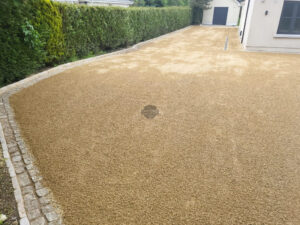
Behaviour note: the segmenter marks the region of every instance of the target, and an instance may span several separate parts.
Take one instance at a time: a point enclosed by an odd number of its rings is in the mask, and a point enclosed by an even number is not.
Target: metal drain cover
[[[159,111],[156,106],[152,105],[149,105],[145,106],[143,110],[142,109],[141,114],[145,116],[145,117],[149,119],[153,119],[155,116],[159,114]]]

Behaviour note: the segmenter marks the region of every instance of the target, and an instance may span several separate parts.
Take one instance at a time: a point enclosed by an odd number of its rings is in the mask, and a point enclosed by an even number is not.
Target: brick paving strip
[[[18,126],[14,119],[14,113],[9,102],[9,97],[17,92],[42,80],[60,73],[66,70],[108,57],[134,51],[146,44],[165,37],[167,36],[190,28],[190,26],[147,41],[139,43],[129,48],[103,55],[77,61],[61,65],[43,72],[34,75],[0,89],[0,138],[3,150],[3,153],[12,181],[20,219],[20,225],[59,225],[63,224],[60,211],[54,205],[53,199],[50,191],[42,185],[42,177],[39,172],[38,168],[34,164],[34,159],[21,136],[21,134]]]

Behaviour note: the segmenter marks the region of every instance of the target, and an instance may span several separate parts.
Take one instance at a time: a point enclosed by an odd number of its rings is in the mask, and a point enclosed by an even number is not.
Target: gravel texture
[[[14,191],[8,171],[6,165],[5,160],[3,157],[1,144],[0,147],[0,214],[2,214],[6,215],[7,219],[3,224],[4,225],[18,225],[18,220],[19,216],[18,215],[17,206],[14,195]]]
[[[102,224],[240,224],[279,224],[296,225],[300,223],[300,55],[243,52],[240,48],[237,29],[227,28],[193,27],[148,44],[135,51],[107,58],[65,71],[17,93],[10,99],[23,135],[35,159],[43,180],[64,212],[64,223],[85,225]],[[160,112],[154,118],[148,119],[140,113],[148,105],[155,105]],[[45,213],[48,222],[57,219],[55,213]],[[228,49],[224,52],[224,46],[227,35],[229,39]]]

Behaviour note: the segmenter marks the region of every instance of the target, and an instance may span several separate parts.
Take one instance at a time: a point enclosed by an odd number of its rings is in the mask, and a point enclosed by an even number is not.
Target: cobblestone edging
[[[2,147],[3,152],[3,156],[5,160],[7,168],[8,168],[9,175],[11,178],[14,191],[14,194],[17,204],[18,213],[22,224],[27,224],[29,223],[25,210],[24,203],[21,190],[17,177],[16,172],[12,163],[6,142],[6,140],[4,136],[3,129],[1,123],[0,124],[0,139]],[[0,104],[3,105],[2,101]]]
[[[57,208],[54,207],[52,203],[51,192],[42,185],[42,177],[39,172],[38,168],[34,164],[34,158],[32,157],[23,140],[18,126],[14,119],[14,113],[9,103],[9,97],[15,93],[40,81],[69,69],[108,57],[125,53],[137,50],[140,47],[150,42],[152,42],[170,35],[190,28],[190,26],[135,45],[130,48],[95,57],[61,65],[43,72],[34,75],[0,89],[0,137],[3,148],[3,154],[7,164],[12,181],[20,219],[20,225],[63,225],[62,217]],[[2,125],[3,131],[2,133],[1,125]]]
[[[34,166],[33,161],[25,144],[20,135],[20,132],[18,127],[14,120],[14,115],[9,103],[9,96],[15,92],[11,92],[1,96],[0,103],[0,120],[3,130],[3,134],[0,129],[1,142],[3,147],[3,151],[12,181],[20,219],[20,225],[58,225],[62,224],[61,216],[51,204],[51,200],[48,189],[44,188],[41,182],[42,178],[39,174],[38,169]]]

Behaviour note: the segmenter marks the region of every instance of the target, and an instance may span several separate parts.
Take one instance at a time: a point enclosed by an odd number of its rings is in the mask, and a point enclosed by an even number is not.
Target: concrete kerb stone
[[[61,215],[59,210],[53,206],[51,191],[44,187],[41,182],[42,178],[34,164],[34,159],[30,154],[23,139],[22,139],[20,130],[14,119],[14,113],[9,102],[9,97],[23,89],[33,85],[42,80],[58,74],[66,70],[117,55],[125,54],[134,51],[147,44],[174,34],[190,28],[192,26],[189,26],[182,29],[160,36],[156,38],[139,43],[131,47],[110,53],[90,58],[64,64],[58,66],[34,75],[32,75],[20,81],[4,87],[0,89],[0,107],[4,108],[5,113],[0,113],[0,121],[8,123],[11,130],[3,131],[2,127],[0,122],[0,137],[3,150],[3,154],[12,180],[20,218],[20,225],[41,224],[63,224]],[[14,136],[14,140],[6,139],[11,141],[7,142],[6,141],[5,137],[11,137],[12,134]],[[12,161],[11,154],[14,154],[14,161]],[[29,214],[31,218],[27,218]]]

